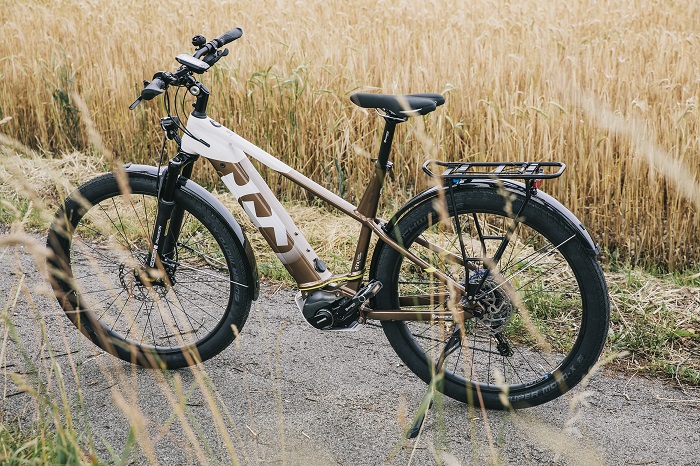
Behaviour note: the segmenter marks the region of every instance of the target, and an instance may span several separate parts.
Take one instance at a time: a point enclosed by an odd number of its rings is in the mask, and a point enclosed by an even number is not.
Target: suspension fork
[[[192,173],[194,162],[198,156],[180,152],[170,161],[160,177],[157,214],[152,233],[152,249],[146,264],[149,268],[156,268],[158,260],[163,261],[174,259],[175,248],[181,232],[184,210],[181,206],[177,206],[174,201],[175,189],[180,178],[188,179]]]

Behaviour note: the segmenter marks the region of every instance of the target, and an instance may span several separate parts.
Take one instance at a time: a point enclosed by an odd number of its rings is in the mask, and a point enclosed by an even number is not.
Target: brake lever
[[[140,96],[129,106],[129,110],[134,110],[142,101],[143,100],[141,96]]]

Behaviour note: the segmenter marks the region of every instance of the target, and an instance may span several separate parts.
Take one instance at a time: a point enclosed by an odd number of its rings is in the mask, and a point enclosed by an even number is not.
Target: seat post
[[[389,156],[391,148],[396,125],[398,121],[394,119],[385,118],[385,122],[386,122],[382,137],[378,158],[375,166],[382,171],[386,171]]]

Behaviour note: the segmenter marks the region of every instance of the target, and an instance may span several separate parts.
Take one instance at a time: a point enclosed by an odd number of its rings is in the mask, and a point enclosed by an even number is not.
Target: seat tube
[[[375,172],[368,186],[363,195],[357,210],[361,214],[365,217],[371,219],[376,217],[381,190],[383,186],[387,171],[390,169],[391,165],[388,160],[395,130],[396,122],[386,119],[386,123],[381,142],[379,153],[375,167]],[[349,276],[350,280],[347,287],[354,290],[358,290],[360,285],[360,280],[364,274],[369,245],[371,238],[372,230],[366,226],[362,226]]]

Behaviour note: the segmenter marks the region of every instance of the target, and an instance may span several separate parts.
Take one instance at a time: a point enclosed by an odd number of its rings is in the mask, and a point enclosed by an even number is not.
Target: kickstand
[[[430,383],[427,391],[422,400],[412,426],[406,433],[406,438],[411,439],[416,438],[419,434],[428,411],[432,407],[434,395],[438,383],[442,381],[444,374],[442,367],[446,358],[458,348],[461,344],[460,326],[455,324],[455,329],[450,337],[447,341],[441,353],[436,366],[434,375]]]

